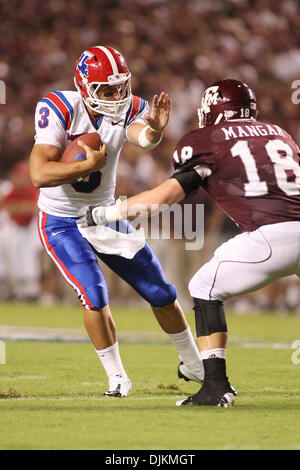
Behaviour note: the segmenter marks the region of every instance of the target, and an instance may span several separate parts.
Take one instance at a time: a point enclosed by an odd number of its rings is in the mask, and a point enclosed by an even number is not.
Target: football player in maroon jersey
[[[216,250],[212,259],[198,270],[189,283],[189,290],[194,302],[197,338],[203,361],[205,373],[204,383],[198,393],[184,400],[179,401],[176,405],[206,405],[229,406],[234,404],[234,394],[226,374],[226,360],[227,328],[223,301],[234,296],[254,291],[282,277],[294,274],[300,275],[300,185],[299,148],[289,134],[277,125],[258,121],[255,95],[246,84],[235,80],[226,79],[215,83],[205,90],[198,113],[199,117],[199,128],[188,133],[177,144],[172,160],[176,170],[172,177],[155,188],[128,199],[117,206],[108,208],[99,207],[89,208],[83,223],[90,224],[125,218],[134,213],[134,207],[138,205],[140,214],[142,206],[145,213],[150,213],[152,204],[173,204],[192,194],[201,186],[244,232],[223,244]],[[184,376],[179,365],[179,376]]]

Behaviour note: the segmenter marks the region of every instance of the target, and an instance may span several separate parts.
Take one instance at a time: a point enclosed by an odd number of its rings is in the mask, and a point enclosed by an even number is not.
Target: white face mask
[[[132,96],[131,87],[131,74],[127,75],[123,74],[119,74],[108,77],[108,83],[98,82],[92,82],[91,84],[87,84],[86,87],[88,93],[88,97],[83,99],[84,102],[89,109],[95,112],[109,117],[116,118],[122,117],[123,115],[129,108]],[[98,93],[101,85],[111,86],[116,85],[120,87],[118,90],[120,98],[119,100],[104,100],[99,98]],[[80,90],[75,80],[74,80],[76,88],[80,93]]]

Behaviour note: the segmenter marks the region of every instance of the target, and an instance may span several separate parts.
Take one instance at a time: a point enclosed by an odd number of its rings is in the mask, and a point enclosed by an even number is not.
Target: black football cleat
[[[182,379],[187,382],[191,381],[203,384],[204,378],[204,372],[200,370],[198,371],[190,371],[186,366],[182,360],[178,365],[178,369],[177,374],[179,379]],[[234,387],[231,384],[231,391],[235,397],[236,396],[239,395],[238,394]]]
[[[199,391],[195,395],[191,396],[186,399],[177,401],[175,406],[183,406],[187,405],[192,406],[210,406],[229,407],[234,405],[234,398],[235,396],[232,390],[232,388],[229,382],[225,382],[223,383],[205,383]]]

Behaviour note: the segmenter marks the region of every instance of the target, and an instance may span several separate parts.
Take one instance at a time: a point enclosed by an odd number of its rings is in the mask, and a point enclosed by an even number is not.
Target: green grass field
[[[120,348],[124,364],[133,383],[132,393],[124,399],[113,399],[102,396],[107,387],[105,374],[90,342],[40,341],[6,341],[6,364],[0,365],[0,449],[18,450],[41,449],[59,450],[64,449],[175,450],[228,449],[300,449],[300,364],[293,364],[291,343],[300,338],[300,317],[291,315],[243,315],[227,314],[230,336],[227,371],[232,383],[238,390],[235,407],[227,409],[219,408],[174,407],[176,400],[198,391],[198,384],[179,381],[176,371],[178,362],[176,351],[166,336],[162,334],[151,312],[142,308],[117,307],[112,311],[120,333]],[[29,326],[35,334],[45,327],[71,329],[73,333],[83,333],[82,307],[25,305],[3,302],[0,306],[0,325],[10,325],[30,332]],[[188,312],[187,317],[194,332],[194,316]]]

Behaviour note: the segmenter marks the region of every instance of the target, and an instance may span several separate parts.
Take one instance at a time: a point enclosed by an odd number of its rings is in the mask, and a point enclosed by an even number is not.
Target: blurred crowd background
[[[300,107],[292,102],[292,83],[300,77],[300,3],[296,0],[143,0],[28,0],[22,3],[16,0],[0,0],[1,33],[0,52],[0,79],[6,84],[6,104],[0,104],[0,299],[33,300],[45,303],[77,301],[70,287],[64,285],[51,263],[43,254],[36,230],[36,202],[38,194],[31,186],[28,169],[28,159],[34,140],[34,112],[37,101],[50,91],[74,89],[73,74],[75,61],[84,49],[97,44],[109,45],[117,49],[125,56],[131,72],[133,93],[151,101],[153,95],[163,90],[169,93],[173,102],[171,119],[161,144],[149,154],[127,143],[124,147],[118,171],[117,195],[130,195],[158,184],[171,173],[170,161],[175,144],[183,134],[197,126],[196,110],[205,87],[222,78],[235,78],[246,82],[256,93],[260,119],[283,126],[300,145]],[[205,204],[205,239],[203,249],[197,252],[183,250],[184,240],[150,240],[170,279],[176,285],[180,300],[189,308],[188,280],[198,267],[210,258],[217,245],[240,231],[200,190],[193,200]],[[299,302],[299,286],[292,276],[258,292],[232,301],[232,307],[242,311],[252,311],[260,308],[297,311]],[[110,288],[111,302],[139,302],[139,297],[104,268]]]

